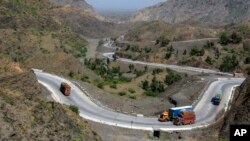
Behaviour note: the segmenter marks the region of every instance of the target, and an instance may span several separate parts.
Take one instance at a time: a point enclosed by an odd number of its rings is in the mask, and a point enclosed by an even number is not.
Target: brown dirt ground
[[[134,115],[138,114],[142,114],[145,116],[157,116],[163,111],[170,108],[176,106],[168,100],[170,97],[175,100],[176,100],[178,106],[191,105],[197,98],[208,82],[206,81],[201,81],[200,77],[193,76],[189,76],[167,88],[167,90],[158,97],[148,97],[146,96],[142,98],[134,100],[126,97],[120,96],[116,94],[112,94],[105,92],[101,89],[99,89],[92,85],[81,81],[81,85],[87,90],[89,94],[91,94],[92,99],[99,101],[104,106],[115,110],[119,112],[126,113]],[[196,87],[191,87],[194,86]]]

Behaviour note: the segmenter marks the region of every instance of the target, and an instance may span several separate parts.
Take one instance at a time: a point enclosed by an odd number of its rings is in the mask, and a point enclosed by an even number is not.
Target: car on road
[[[222,90],[217,90],[215,95],[211,100],[212,104],[215,105],[219,105],[221,101],[222,97],[223,93],[222,95]]]

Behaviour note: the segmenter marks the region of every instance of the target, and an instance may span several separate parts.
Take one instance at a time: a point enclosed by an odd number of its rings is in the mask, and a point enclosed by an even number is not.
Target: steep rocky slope
[[[231,111],[227,113],[224,123],[221,129],[221,137],[229,137],[229,129],[230,125],[239,124],[245,124],[249,125],[250,123],[250,84],[250,76],[248,76],[246,80],[244,82],[236,91],[234,98],[234,103],[233,103]]]
[[[151,7],[146,8],[142,10],[136,14],[131,18],[131,21],[142,21],[163,20],[169,23],[181,23],[185,22],[202,25],[222,26],[227,25],[238,23],[245,23],[249,21],[250,17],[250,0],[168,0],[168,1],[161,3]]]
[[[35,76],[32,71],[29,71],[25,68],[20,66],[12,61],[6,57],[1,57],[0,66],[0,126],[0,140],[63,140],[67,141],[72,140],[80,140],[84,141],[95,140],[100,140],[97,134],[91,130],[89,123],[81,119],[78,115],[71,111],[68,107],[48,100],[45,96],[50,93],[42,87],[38,83]]]
[[[188,25],[180,24],[169,24],[162,21],[153,21],[149,22],[143,22],[135,24],[132,28],[127,31],[125,35],[125,39],[129,41],[155,41],[157,38],[162,37],[166,38],[172,41],[179,41],[196,39],[207,38],[216,37],[216,34],[217,36],[219,30],[206,28],[192,26]]]
[[[87,41],[81,36],[75,33],[61,20],[53,16],[55,9],[60,7],[54,5],[45,0],[39,2],[36,0],[25,0],[21,1],[16,0],[12,1],[0,1],[0,56],[6,55],[12,60],[20,64],[33,68],[38,68],[42,69],[59,74],[68,75],[70,72],[73,73],[75,78],[84,76],[88,71],[84,68],[79,60],[80,57],[84,57],[87,50]]]
[[[96,12],[95,11],[92,6],[88,4],[85,0],[49,0],[53,3],[60,6],[66,6],[78,9],[79,10],[82,12],[83,12],[87,15],[95,17],[99,20],[106,20]]]
[[[92,6],[91,6],[84,0],[50,0],[53,4],[58,6],[58,7],[53,8],[53,16],[61,20],[75,32],[81,35],[83,35],[87,37],[95,38],[109,36],[113,34],[111,33],[115,32],[114,28],[115,26],[114,24],[109,22],[95,11]]]

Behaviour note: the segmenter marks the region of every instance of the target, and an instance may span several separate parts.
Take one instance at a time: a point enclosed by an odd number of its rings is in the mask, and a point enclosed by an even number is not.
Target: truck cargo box
[[[174,125],[181,125],[194,124],[196,119],[196,116],[194,111],[192,111],[186,110],[188,111],[183,111],[179,114],[178,118],[174,119]]]
[[[64,82],[62,82],[60,87],[60,91],[66,96],[69,96],[71,93],[71,89],[70,85]]]
[[[181,111],[185,111],[188,110],[193,111],[193,107],[191,106],[182,106],[184,107],[180,107],[170,108],[169,111],[169,116],[170,120],[174,120],[172,119],[177,118]]]

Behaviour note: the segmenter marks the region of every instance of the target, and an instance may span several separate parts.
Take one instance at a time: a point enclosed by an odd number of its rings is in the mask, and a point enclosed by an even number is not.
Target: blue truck
[[[213,97],[211,101],[213,104],[214,105],[219,105],[221,101],[222,97],[223,94],[221,89],[218,90],[217,89],[214,97]]]
[[[193,111],[193,107],[191,106],[185,106],[181,107],[177,107],[171,108],[169,110],[169,119],[172,120],[178,117],[181,112],[184,111],[188,110],[189,111]]]

